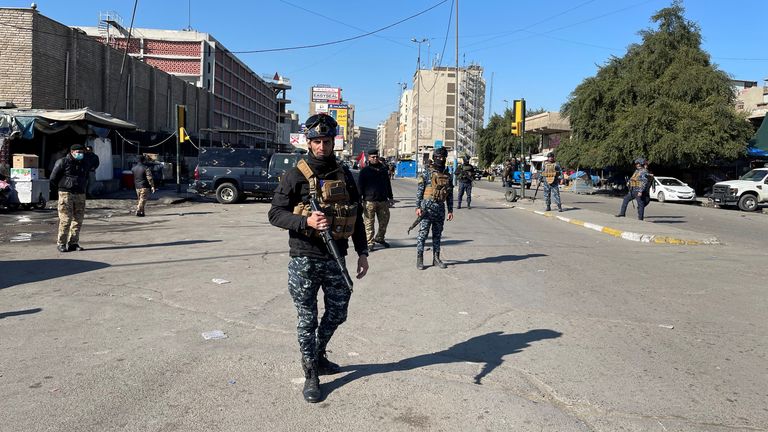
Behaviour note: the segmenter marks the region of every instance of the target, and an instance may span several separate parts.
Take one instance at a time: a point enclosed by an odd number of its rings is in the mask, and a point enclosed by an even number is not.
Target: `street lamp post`
[[[415,113],[416,119],[416,131],[415,136],[417,160],[417,172],[421,171],[422,158],[419,140],[419,118],[420,114],[419,110],[420,92],[421,91],[420,84],[420,67],[421,69],[420,56],[421,44],[428,41],[428,38],[417,39],[412,37],[411,41],[418,44],[418,50],[416,76],[416,85],[415,87],[417,96]]]

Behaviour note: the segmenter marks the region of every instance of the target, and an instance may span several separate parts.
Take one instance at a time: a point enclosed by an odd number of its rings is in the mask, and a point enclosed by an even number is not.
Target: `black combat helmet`
[[[324,113],[320,113],[312,116],[307,119],[305,123],[306,131],[306,138],[311,139],[321,137],[335,137],[337,134],[337,130],[338,124],[334,118]]]

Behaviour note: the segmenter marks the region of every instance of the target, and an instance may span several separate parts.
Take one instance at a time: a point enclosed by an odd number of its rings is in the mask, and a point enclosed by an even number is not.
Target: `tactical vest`
[[[447,174],[432,170],[431,175],[430,185],[426,186],[424,192],[424,199],[429,199],[435,202],[443,202],[446,200],[448,193],[449,176]]]
[[[557,168],[555,163],[545,162],[543,165],[542,175],[546,180],[548,184],[552,184],[554,182],[557,175]]]
[[[629,187],[634,189],[638,189],[642,187],[642,182],[640,178],[641,174],[641,170],[636,170],[633,174],[629,181]]]
[[[318,179],[305,160],[299,160],[297,167],[307,180],[309,184],[310,196],[317,197],[321,210],[329,221],[329,229],[333,238],[337,240],[349,238],[353,235],[357,213],[357,204],[351,202],[347,188],[344,172],[340,167],[336,174],[336,179]],[[301,202],[294,207],[293,214],[309,217],[312,212],[309,202]],[[319,237],[319,232],[312,228],[306,228],[305,235]]]

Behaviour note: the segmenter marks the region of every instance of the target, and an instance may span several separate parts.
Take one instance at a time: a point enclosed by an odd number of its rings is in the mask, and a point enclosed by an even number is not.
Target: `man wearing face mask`
[[[327,359],[326,348],[337,327],[345,321],[352,292],[346,283],[339,266],[328,250],[319,233],[326,230],[330,232],[342,256],[346,255],[350,236],[358,256],[356,268],[357,279],[363,278],[368,270],[368,252],[360,196],[350,171],[337,163],[333,150],[337,127],[336,121],[328,115],[318,114],[306,120],[309,154],[307,160],[301,160],[296,167],[287,171],[276,189],[268,215],[270,223],[289,232],[288,288],[298,313],[297,333],[305,379],[303,395],[306,402],[315,403],[323,399],[318,376],[340,372],[340,367]],[[318,325],[318,292],[323,289],[325,311]],[[322,211],[311,211],[309,198],[316,198]]]
[[[453,217],[453,185],[451,177],[446,167],[447,151],[443,146],[435,150],[433,156],[433,162],[421,175],[418,180],[416,211],[416,216],[421,219],[417,241],[417,269],[424,270],[423,259],[425,240],[432,228],[433,265],[442,269],[447,268],[446,264],[440,260],[441,240],[447,205],[447,220],[451,221]]]
[[[86,185],[88,173],[88,166],[84,159],[84,147],[78,143],[70,147],[70,152],[64,157],[58,160],[55,164],[50,177],[50,182],[58,186],[58,207],[59,225],[57,241],[58,252],[80,251],[84,249],[79,245],[79,236],[85,213],[86,199]]]

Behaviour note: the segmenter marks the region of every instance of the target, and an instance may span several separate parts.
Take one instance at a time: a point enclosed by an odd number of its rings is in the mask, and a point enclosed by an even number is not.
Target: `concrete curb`
[[[621,239],[645,243],[697,246],[700,245],[721,245],[720,241],[715,237],[705,240],[695,240],[651,234],[647,234],[625,231],[580,220],[553,214],[552,212],[541,211],[519,206],[512,207],[579,226],[610,235]]]

